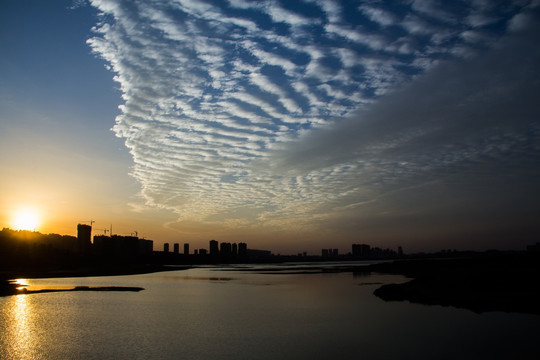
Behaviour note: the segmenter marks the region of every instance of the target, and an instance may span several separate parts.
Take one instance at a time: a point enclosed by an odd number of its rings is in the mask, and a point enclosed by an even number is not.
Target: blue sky
[[[57,160],[47,164],[48,171],[65,168],[75,152],[95,185],[88,190],[105,194],[101,203],[118,210],[109,216],[121,223],[144,223],[149,236],[205,243],[210,238],[247,241],[257,246],[291,252],[337,246],[347,252],[352,242],[366,242],[385,247],[407,246],[411,249],[521,247],[538,238],[538,155],[539,33],[539,1],[491,1],[449,2],[430,0],[398,1],[124,1],[110,0],[42,2],[27,0],[2,2],[0,46],[7,50],[0,61],[2,116],[3,153],[15,147],[19,137],[37,137],[41,143],[49,141]],[[12,169],[25,163],[8,158],[2,161]],[[32,146],[23,153],[33,154]],[[45,120],[33,117],[38,112]]]

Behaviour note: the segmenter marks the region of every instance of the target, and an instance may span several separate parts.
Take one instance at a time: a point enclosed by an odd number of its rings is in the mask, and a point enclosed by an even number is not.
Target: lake
[[[404,277],[395,275],[339,273],[307,273],[295,270],[307,264],[288,265],[214,266],[140,275],[78,278],[29,279],[25,281],[32,289],[83,286],[125,286],[146,288],[139,292],[58,292],[0,297],[0,359],[347,359],[538,359],[540,352],[540,316],[497,312],[477,314],[467,310],[438,306],[427,306],[401,302],[384,302],[371,293],[382,284],[407,281]]]

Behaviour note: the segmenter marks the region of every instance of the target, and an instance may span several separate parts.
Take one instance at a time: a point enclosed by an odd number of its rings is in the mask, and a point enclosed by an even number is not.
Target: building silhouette
[[[91,235],[92,227],[89,225],[82,224],[78,224],[77,227],[77,252],[82,253],[87,253],[90,251],[91,245]]]
[[[174,255],[175,254],[179,254],[179,245],[178,243],[174,243],[173,248]]]
[[[242,258],[246,258],[247,256],[247,244],[245,243],[239,243],[238,246],[238,257]]]
[[[93,241],[93,252],[98,256],[105,259],[130,261],[135,260],[140,260],[152,256],[153,252],[153,240],[140,239],[135,236],[127,236],[115,235],[111,236],[99,235],[95,235]]]
[[[367,258],[371,256],[371,246],[366,244],[352,244],[352,254],[354,257]]]
[[[215,240],[210,240],[209,245],[209,252],[211,256],[215,256],[219,255],[219,251],[218,242]]]
[[[189,243],[184,243],[184,255],[189,255]]]
[[[321,256],[324,257],[337,257],[339,256],[339,252],[338,249],[322,249],[321,252]]]
[[[169,251],[169,243],[164,243],[164,250],[162,250],[166,253],[170,252]]]
[[[220,245],[220,255],[225,256],[230,256],[232,253],[232,247],[231,243],[223,242]]]

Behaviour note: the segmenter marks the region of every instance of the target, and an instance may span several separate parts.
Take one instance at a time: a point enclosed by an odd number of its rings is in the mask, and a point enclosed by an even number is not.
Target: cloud
[[[388,26],[393,25],[397,22],[398,18],[393,14],[381,9],[367,5],[362,5],[358,8],[371,20],[383,26]]]
[[[265,162],[257,164],[258,168],[289,178],[295,178],[298,191],[312,196],[310,214],[330,214],[318,222],[327,225],[346,226],[343,221],[356,222],[358,231],[374,230],[365,221],[379,225],[378,234],[387,233],[384,227],[395,226],[418,233],[403,223],[404,218],[429,232],[434,231],[433,226],[454,227],[455,233],[470,233],[483,229],[492,236],[507,236],[510,228],[531,239],[540,232],[532,220],[537,212],[538,177],[540,173],[540,109],[537,104],[540,91],[540,50],[531,45],[537,41],[540,28],[539,22],[505,37],[490,50],[473,58],[443,62],[398,90],[381,98],[355,115],[322,128],[304,133],[297,139],[279,145]]]
[[[412,0],[411,3],[413,9],[419,13],[428,17],[441,21],[448,23],[453,23],[457,22],[456,15],[449,7],[453,5],[445,1],[435,0]]]
[[[308,171],[367,157],[385,158],[390,155],[397,161],[435,155],[439,152],[453,155],[460,159],[477,155],[482,150],[477,148],[472,153],[468,152],[485,139],[485,147],[490,147],[489,136],[493,136],[530,131],[540,117],[540,110],[537,105],[540,53],[536,48],[531,48],[539,28],[537,23],[524,31],[512,34],[502,40],[491,50],[473,59],[443,62],[425,74],[347,119],[336,121],[333,125],[307,133],[300,140],[284,144],[282,149],[273,155],[278,168],[300,171]],[[438,161],[435,157],[432,165],[437,165]]]
[[[371,6],[349,9],[359,16],[346,16],[339,2],[310,1],[317,10],[308,15],[273,2],[258,2],[142,1],[92,0],[91,4],[103,13],[88,43],[96,54],[107,62],[122,90],[124,103],[112,131],[124,140],[133,157],[132,175],[141,185],[141,197],[147,205],[171,210],[187,221],[230,221],[233,213],[250,217],[242,226],[266,226],[300,227],[332,217],[331,212],[366,206],[379,196],[380,186],[399,183],[404,176],[414,177],[493,154],[512,151],[531,139],[530,114],[537,116],[530,104],[535,89],[524,73],[534,76],[533,51],[524,51],[531,40],[523,31],[533,24],[520,18],[518,5],[508,12],[490,10],[489,14],[511,20],[512,40],[497,41],[506,29],[491,29],[492,23],[457,14],[482,14],[479,8],[461,4],[459,9],[448,7],[440,11],[429,3],[416,1],[396,12]],[[487,36],[500,47],[473,59],[455,60],[460,48],[469,54],[485,49],[478,34]],[[377,33],[370,30],[365,15],[380,25]]]
[[[378,34],[368,33],[363,33],[357,29],[339,25],[333,24],[328,24],[324,29],[329,33],[337,35],[346,39],[346,40],[362,44],[374,50],[380,50],[386,47],[388,43],[387,39],[383,36]]]
[[[288,24],[292,26],[307,25],[317,20],[307,18],[291,11],[285,9],[272,2],[271,1],[267,7],[268,13],[272,19],[276,22],[283,22]]]

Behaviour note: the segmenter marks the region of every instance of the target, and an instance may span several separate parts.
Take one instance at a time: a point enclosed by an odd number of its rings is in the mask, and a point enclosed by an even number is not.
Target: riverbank
[[[21,278],[48,278],[71,277],[84,277],[132,275],[164,271],[181,270],[192,267],[188,265],[182,266],[173,266],[157,264],[125,264],[120,265],[93,266],[74,268],[33,268],[29,267],[18,269],[10,269],[0,271],[0,280],[7,280]]]
[[[36,268],[12,269],[0,271],[0,296],[5,296],[29,293],[36,293],[36,291],[23,291],[17,290],[18,285],[10,281],[16,279],[59,278],[82,277],[116,276],[144,274],[167,271],[184,270],[192,266],[173,266],[154,264],[130,264],[119,266],[103,266],[72,268],[59,268],[55,269],[51,268]],[[88,291],[123,291],[116,289],[105,289],[103,290],[92,288]],[[79,289],[75,290],[71,289],[71,291],[87,291],[84,289]],[[57,291],[67,291],[64,289],[59,290],[55,289],[50,289]],[[50,291],[38,291],[41,292],[52,292]]]
[[[448,306],[466,309],[479,313],[494,311],[540,314],[540,254],[531,252],[491,252],[486,253],[475,253],[460,257],[411,259],[390,261],[367,265],[328,263],[301,265],[259,267],[256,272],[274,274],[309,274],[335,272],[350,272],[358,274],[374,273],[399,274],[412,279],[406,283],[384,285],[375,290],[374,295],[386,301],[407,301],[418,304]],[[0,296],[19,294],[8,280],[24,278],[87,277],[129,275],[188,269],[192,265],[125,264],[68,269],[20,269],[0,272]],[[251,266],[233,267],[229,271],[255,271]]]
[[[0,283],[0,296],[22,295],[26,295],[42,293],[64,292],[83,291],[121,291],[138,292],[144,290],[144,288],[138,287],[107,286],[77,286],[72,288],[68,288],[56,289],[54,288],[48,289],[30,290],[12,281],[5,281]]]
[[[449,306],[466,309],[479,313],[495,311],[524,313],[540,315],[540,256],[535,253],[497,253],[495,254],[480,254],[476,256],[463,258],[406,260],[370,265],[369,270],[373,272],[400,274],[412,278],[409,282],[398,284],[392,284],[384,285],[375,290],[374,294],[385,301],[406,301],[419,304]]]

